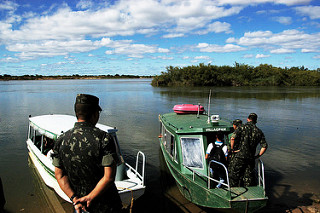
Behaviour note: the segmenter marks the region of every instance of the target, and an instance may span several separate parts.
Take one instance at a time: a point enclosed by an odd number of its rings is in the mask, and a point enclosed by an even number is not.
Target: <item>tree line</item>
[[[0,80],[8,81],[9,80],[50,80],[69,79],[105,79],[124,78],[150,78],[153,76],[147,76],[129,75],[121,75],[117,74],[113,75],[77,75],[79,74],[71,75],[54,75],[49,76],[37,75],[30,75],[14,76],[6,74],[2,75],[0,75]]]
[[[261,64],[255,67],[235,62],[234,66],[220,66],[208,64],[209,65],[202,64],[184,67],[176,67],[170,66],[166,68],[167,72],[162,72],[161,75],[158,75],[153,78],[151,85],[156,87],[163,86],[320,86],[320,69],[314,70],[309,70],[303,66],[299,67],[281,68],[266,64]]]

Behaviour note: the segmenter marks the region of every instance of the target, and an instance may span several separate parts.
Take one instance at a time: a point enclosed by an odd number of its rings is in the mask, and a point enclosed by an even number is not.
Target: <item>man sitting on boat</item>
[[[221,132],[216,135],[216,140],[214,143],[210,143],[207,148],[205,157],[209,162],[212,160],[219,162],[225,165],[227,164],[228,149],[227,148],[223,141],[224,140],[224,136]],[[222,184],[225,180],[225,171],[223,167],[213,162],[209,165],[211,165],[210,171],[211,175],[215,180],[219,180],[219,183],[215,187],[220,188]]]
[[[78,120],[72,129],[60,136],[56,142],[54,149],[53,165],[55,166],[55,176],[61,188],[64,192],[72,201],[76,211],[79,213],[85,210],[96,213],[103,212],[117,213],[121,211],[122,205],[121,200],[114,182],[116,173],[116,165],[120,160],[116,153],[116,149],[113,137],[109,134],[95,127],[99,119],[101,108],[99,105],[99,99],[95,96],[83,94],[79,94],[76,98],[75,107],[76,116]]]
[[[53,149],[54,144],[54,140],[44,136],[43,139],[43,154],[48,155],[49,151],[51,154],[51,150]]]

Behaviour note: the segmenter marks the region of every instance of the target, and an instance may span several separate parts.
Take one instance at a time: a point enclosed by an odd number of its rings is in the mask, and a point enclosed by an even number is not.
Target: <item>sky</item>
[[[82,0],[66,1],[58,0],[53,1],[43,0],[0,0],[0,75],[83,75],[160,75],[169,66],[184,67],[201,63],[222,66],[232,66],[236,63],[258,66],[262,64],[269,64],[276,67],[304,67],[312,70],[320,68],[320,0],[112,0]]]

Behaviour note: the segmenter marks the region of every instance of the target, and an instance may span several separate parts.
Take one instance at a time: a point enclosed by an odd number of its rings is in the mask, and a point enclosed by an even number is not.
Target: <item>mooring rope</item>
[[[128,188],[120,187],[116,187],[123,190],[127,190],[131,191],[131,196],[130,209],[130,213],[132,213],[133,204],[134,198],[133,194],[133,190],[132,190]]]

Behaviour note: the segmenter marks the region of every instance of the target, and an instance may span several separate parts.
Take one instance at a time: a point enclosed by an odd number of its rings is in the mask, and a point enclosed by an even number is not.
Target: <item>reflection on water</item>
[[[150,86],[151,79],[121,79],[117,80],[80,80],[36,81],[18,81],[0,82],[0,126],[0,175],[3,182],[5,194],[7,202],[6,207],[8,211],[15,212],[26,207],[30,209],[37,209],[37,202],[42,202],[38,196],[37,185],[33,183],[33,177],[28,165],[26,144],[25,143],[27,131],[28,115],[37,115],[55,113],[74,115],[73,105],[77,93],[87,93],[97,95],[100,99],[103,110],[99,122],[119,128],[118,137],[125,158],[130,164],[134,163],[135,155],[139,149],[146,154],[147,162],[146,173],[147,189],[144,198],[135,202],[136,212],[148,212],[163,209],[164,205],[186,207],[188,203],[167,202],[169,196],[176,198],[180,196],[174,185],[164,192],[161,186],[160,179],[162,170],[160,169],[158,136],[160,127],[157,115],[172,111],[174,104],[189,103],[196,104],[201,103],[207,110],[209,90],[212,90],[210,113],[219,115],[223,118],[231,120],[239,118],[245,121],[248,114],[255,111],[258,115],[258,125],[263,131],[269,144],[269,148],[263,158],[266,168],[268,196],[274,199],[288,198],[290,194],[296,194],[295,198],[308,197],[308,193],[319,194],[320,186],[318,179],[320,172],[320,161],[316,160],[320,158],[320,130],[320,123],[318,114],[320,110],[320,88],[309,87],[293,88],[260,87],[246,88],[231,87],[209,88],[154,88]],[[146,202],[151,204],[146,206]]]
[[[250,98],[270,100],[285,99],[291,99],[314,98],[320,98],[320,88],[318,87],[264,87],[193,87],[191,91],[190,88],[168,88],[159,90],[159,93],[164,96],[171,97],[169,98],[183,97],[196,98],[194,97],[203,98],[208,98],[208,91],[212,90],[212,97],[217,98],[226,98],[239,99]]]

